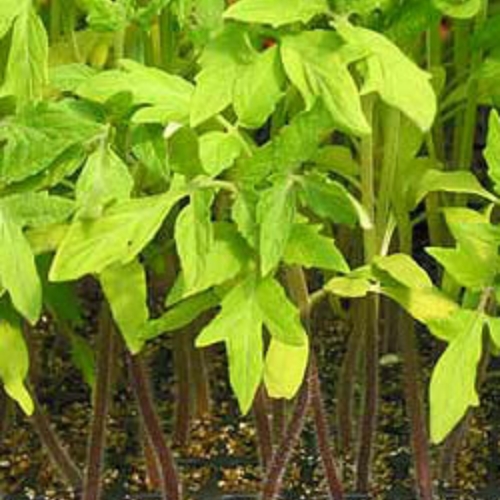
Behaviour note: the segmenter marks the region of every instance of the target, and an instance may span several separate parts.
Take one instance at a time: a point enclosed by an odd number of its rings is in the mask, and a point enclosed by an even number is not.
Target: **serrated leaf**
[[[284,67],[287,74],[291,81],[299,90],[306,103],[307,108],[311,109],[319,95],[330,114],[335,124],[342,130],[359,135],[365,135],[370,133],[370,128],[362,111],[360,98],[358,90],[340,50],[342,46],[342,41],[336,34],[330,31],[315,30],[306,32],[296,35],[284,37],[281,46],[281,54]]]
[[[241,125],[248,128],[260,128],[273,112],[277,104],[282,97],[285,77],[280,61],[277,47],[273,47],[255,57],[253,62],[243,68],[241,74],[237,76],[234,88],[234,109]]]
[[[207,291],[187,298],[176,304],[170,309],[157,319],[151,320],[144,326],[140,335],[145,340],[151,340],[167,332],[178,330],[188,325],[196,319],[202,313],[213,308],[219,304],[220,299],[213,291]]]
[[[370,228],[372,225],[368,215],[362,206],[349,192],[344,186],[337,182],[331,180],[326,176],[314,173],[303,177],[302,187],[304,200],[308,207],[320,217],[328,219],[335,223],[347,224],[353,226],[358,220],[363,228]]]
[[[28,374],[29,364],[29,359],[28,352],[21,329],[20,321],[13,312],[2,306],[0,314],[0,378],[3,382],[6,393],[19,404],[23,411],[28,415],[32,415],[34,409],[34,405],[30,395],[24,383],[24,381]]]
[[[228,133],[216,131],[206,133],[199,137],[200,160],[204,171],[211,176],[216,177],[231,166],[240,155],[242,151],[242,147],[241,143],[235,135]]]
[[[264,380],[267,391],[270,397],[275,398],[279,398],[292,399],[298,391],[303,381],[307,367],[309,355],[309,343],[307,342],[302,346],[293,346],[282,343],[273,338],[270,343],[269,348],[266,354],[264,372]]]
[[[321,142],[331,131],[333,126],[331,117],[322,104],[317,102],[311,110],[296,114],[290,123],[282,128],[275,138],[259,149],[249,158],[241,159],[232,170],[234,177],[239,181],[256,185],[270,175],[279,173],[284,174],[295,171],[303,163],[313,158]]]
[[[230,378],[231,385],[237,397],[242,413],[247,413],[251,406],[254,397],[262,378],[263,364],[262,319],[255,295],[255,278],[251,276],[231,290],[223,299],[220,312],[208,326],[204,328],[196,340],[196,347],[202,347],[224,341],[228,355]]]
[[[41,312],[42,300],[42,293],[40,280],[38,275],[32,250],[22,231],[20,226],[13,221],[8,212],[0,210],[0,281],[2,285],[9,293],[16,309],[33,324],[37,321]]]
[[[163,121],[171,121],[187,123],[193,91],[193,85],[179,76],[173,75],[159,69],[144,66],[132,60],[120,60],[121,70],[112,70],[104,71],[91,78],[86,79],[76,90],[77,95],[87,99],[103,103],[117,94],[128,93],[132,96],[132,104],[137,105],[141,104],[161,107]]]
[[[362,51],[368,51],[369,55],[364,59],[365,69],[365,79],[362,92],[366,94],[377,92],[385,103],[398,109],[412,120],[423,131],[429,130],[433,123],[437,107],[435,94],[430,81],[431,75],[421,69],[385,36],[364,28],[351,25],[346,21],[339,20],[334,24],[341,36],[350,44]]]
[[[213,243],[213,229],[211,219],[211,207],[213,200],[213,193],[209,191],[196,191],[191,195],[190,204],[183,208],[177,218],[175,226],[175,239],[177,250],[180,259],[186,288],[191,289],[196,288],[204,272],[206,264],[206,260]]]
[[[389,274],[391,278],[408,288],[415,289],[426,289],[434,287],[432,281],[428,275],[409,255],[399,253],[387,256],[379,257],[374,260],[374,264],[375,268],[379,269]]]
[[[3,84],[0,88],[0,95],[14,95],[19,104],[41,99],[44,87],[48,81],[48,38],[42,21],[38,16],[31,1],[20,0],[20,9],[13,25],[11,43]]]
[[[228,27],[207,46],[200,59],[202,70],[196,77],[196,85],[193,96],[190,115],[190,126],[195,127],[222,111],[231,104],[233,97],[233,89],[237,77],[242,70],[243,66],[250,63],[255,55],[255,51],[249,46],[245,38],[245,32],[239,28]]]
[[[63,102],[57,103],[42,103],[36,106],[28,106],[21,111],[17,115],[6,121],[0,131],[0,139],[6,143],[3,149],[3,157],[0,163],[0,180],[5,183],[18,182],[47,170],[56,159],[73,146],[92,139],[103,131],[102,125],[89,119],[81,113],[70,102]]]
[[[483,315],[475,311],[461,310],[455,314],[453,325],[459,328],[459,332],[450,343],[435,367],[430,381],[430,403],[431,437],[434,443],[441,443],[463,417],[470,406],[478,406],[479,400],[476,390],[477,367],[481,357],[483,340],[482,336],[484,321]]]
[[[76,184],[75,191],[79,218],[94,219],[102,215],[104,208],[112,202],[130,198],[134,182],[127,166],[106,143],[104,144],[89,156]]]
[[[75,209],[75,204],[72,200],[55,195],[51,195],[47,192],[28,192],[26,193],[11,195],[0,199],[0,210],[5,210],[16,223],[22,227],[36,228],[61,223],[68,219],[73,213]]]
[[[145,341],[139,336],[149,317],[149,311],[147,305],[147,291],[145,270],[139,262],[135,260],[127,264],[109,266],[100,273],[99,278],[104,294],[109,304],[114,319],[121,333],[130,352],[134,354],[140,353]]]
[[[258,305],[260,309],[264,323],[273,337],[281,343],[296,346],[303,346],[307,341],[307,334],[301,322],[299,310],[288,298],[283,288],[275,279],[268,277],[258,283],[256,294]]]
[[[283,256],[292,227],[296,210],[295,201],[295,194],[293,188],[293,181],[287,178],[283,178],[277,182],[270,188],[264,191],[260,198],[257,209],[257,216],[260,227],[259,242],[259,251],[261,259],[261,271],[264,276],[270,273],[279,263]]]
[[[419,321],[426,324],[432,321],[448,318],[458,310],[459,306],[445,294],[435,287],[429,288],[419,288],[411,289],[403,286],[381,285],[379,292],[392,299],[400,305],[412,316]]]
[[[61,281],[77,279],[89,273],[98,273],[113,263],[120,263],[125,264],[133,260],[140,251],[146,246],[156,233],[173,206],[186,195],[184,189],[174,186],[167,194],[129,200],[117,203],[110,208],[102,217],[93,221],[85,221],[77,220],[73,222],[60,245],[53,262],[49,277],[50,281]]]
[[[334,240],[319,234],[320,226],[315,226],[308,224],[294,224],[285,250],[283,260],[288,264],[292,265],[294,264],[303,266],[307,268],[314,268],[332,270],[346,273],[350,270],[345,258],[336,246]]]
[[[241,0],[229,7],[224,14],[224,18],[231,19],[251,23],[256,23],[269,24],[275,27],[279,27],[288,24],[298,22],[307,23],[312,17],[329,12],[329,7],[326,0],[274,0],[270,2],[266,0]]]
[[[203,273],[195,287],[187,288],[182,272],[179,276],[167,299],[167,305],[171,305],[184,298],[186,298],[215,286],[220,285],[234,278],[241,273],[251,265],[251,253],[246,243],[238,233],[234,225],[227,223],[218,222],[214,224],[214,239],[211,250],[207,256]]]

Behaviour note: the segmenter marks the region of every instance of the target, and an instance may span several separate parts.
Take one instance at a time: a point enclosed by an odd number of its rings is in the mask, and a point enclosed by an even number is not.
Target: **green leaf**
[[[343,44],[340,38],[334,32],[317,30],[282,38],[281,54],[286,73],[292,82],[299,90],[306,103],[307,109],[311,109],[319,95],[322,99],[336,125],[342,130],[359,135],[365,135],[370,133],[370,128],[362,111],[360,98],[358,90],[340,50]]]
[[[51,195],[47,192],[28,192],[26,193],[10,195],[0,199],[0,210],[5,210],[14,221],[22,227],[36,228],[60,223],[66,221],[73,213],[75,209],[75,205],[72,200],[58,196]]]
[[[293,183],[292,179],[284,178],[278,181],[270,188],[263,192],[259,201],[257,209],[257,216],[260,227],[259,251],[261,259],[261,271],[264,276],[270,273],[279,263],[283,256],[292,227],[296,210],[295,196]]]
[[[234,84],[244,65],[249,64],[255,56],[255,52],[246,41],[244,29],[233,27],[226,27],[226,29],[207,46],[200,60],[202,70],[196,77],[196,85],[193,97],[190,116],[190,126],[195,127],[222,111],[232,103]]]
[[[290,265],[296,264],[309,268],[316,268],[337,271],[346,273],[350,270],[348,265],[341,252],[337,248],[333,239],[323,236],[319,232],[321,227],[308,224],[295,224],[292,229],[284,254],[283,260]]]
[[[44,87],[48,82],[48,40],[46,31],[30,0],[20,0],[20,9],[13,25],[11,44],[5,72],[4,82],[0,90],[0,95],[15,95],[20,105],[29,101],[41,99]]]
[[[481,8],[481,4],[482,0],[432,0],[435,7],[447,16],[460,19],[467,19],[475,16]]]
[[[92,389],[94,388],[96,376],[96,365],[94,352],[88,342],[82,337],[73,333],[70,338],[71,346],[71,359],[73,364],[81,373],[86,384]]]
[[[423,131],[429,130],[432,125],[436,112],[436,97],[430,81],[431,75],[421,69],[396,46],[389,39],[378,33],[364,28],[353,26],[346,21],[339,20],[334,24],[341,36],[351,45],[361,51],[367,51],[369,55],[363,61],[365,78],[362,93],[367,94],[377,92],[385,103],[398,109],[412,120]]]
[[[448,346],[435,367],[432,376],[430,384],[430,403],[431,437],[434,443],[441,443],[463,417],[470,406],[478,406],[479,400],[476,390],[476,382],[477,368],[482,354],[482,336],[484,321],[483,315],[475,311],[461,310],[455,314],[451,325],[458,328],[458,333]]]
[[[140,335],[145,340],[151,340],[167,332],[178,330],[190,324],[202,313],[213,308],[219,304],[220,300],[218,296],[212,291],[208,291],[193,296],[183,300],[174,306],[157,319],[151,320],[144,327]]]
[[[241,0],[228,8],[224,14],[224,18],[229,19],[234,19],[243,22],[269,24],[275,27],[279,27],[288,24],[299,22],[307,23],[312,17],[329,12],[328,2],[325,0],[274,0],[270,2],[266,0]]]
[[[214,234],[214,240],[210,251],[206,257],[205,266],[196,286],[191,288],[187,288],[182,272],[167,299],[167,305],[172,305],[177,301],[208,289],[215,286],[220,285],[234,278],[246,269],[250,267],[252,255],[247,244],[244,240],[238,233],[234,225],[227,223],[219,222],[213,224]]]
[[[487,316],[486,319],[490,336],[493,342],[497,348],[500,348],[500,318],[496,317]]]
[[[348,147],[335,145],[329,145],[318,149],[318,151],[312,159],[320,171],[334,172],[346,178],[358,177],[360,172],[360,166],[353,158],[352,152]]]
[[[496,275],[500,269],[500,261],[498,255],[498,248],[500,244],[500,230],[488,222],[484,216],[468,209],[445,209],[445,217],[449,228],[457,243],[456,248],[429,248],[425,250],[442,264],[456,282],[468,288],[476,290],[492,285]]]
[[[457,304],[446,295],[438,289],[434,287],[430,288],[407,288],[403,286],[385,285],[381,285],[379,292],[387,296],[392,299],[400,305],[412,316],[419,321],[427,324],[431,321],[447,318],[456,313],[459,308]]]
[[[450,192],[457,193],[474,194],[498,204],[498,199],[493,195],[483,188],[473,173],[465,171],[457,171],[453,172],[445,171],[441,171],[433,168],[422,170],[424,169],[415,168],[414,174],[405,179],[408,184],[408,209],[413,210],[429,193],[436,192]],[[410,164],[416,166],[423,163],[420,158]]]
[[[124,265],[113,265],[106,268],[100,273],[99,278],[104,294],[109,304],[113,317],[121,332],[128,348],[133,355],[141,351],[145,341],[139,336],[149,317],[149,311],[147,305],[147,295],[146,276],[144,268],[138,261],[135,260]]]
[[[155,235],[165,218],[176,203],[186,195],[184,189],[174,186],[169,192],[163,195],[134,199],[116,203],[100,218],[93,221],[76,220],[71,225],[59,247],[53,262],[49,277],[51,281],[75,280],[89,273],[99,273],[113,263],[120,263],[125,264],[133,260]]]
[[[489,117],[488,128],[487,145],[484,151],[484,156],[488,165],[488,175],[493,182],[496,191],[499,192],[500,188],[500,116],[496,110],[492,110]]]
[[[428,289],[433,287],[432,281],[426,272],[409,256],[405,254],[400,253],[376,258],[373,263],[376,269],[379,269],[389,274],[391,278],[408,288],[415,289]]]
[[[258,233],[257,212],[258,196],[256,192],[252,190],[240,190],[237,195],[232,207],[232,217],[238,228],[238,230],[250,246],[255,250],[258,246]]]
[[[263,371],[263,364],[262,319],[255,295],[255,278],[251,276],[232,289],[223,299],[221,311],[209,325],[204,328],[196,340],[196,347],[204,347],[219,342],[225,341],[229,362],[230,382],[238,400],[241,411],[245,414],[249,411],[256,392],[261,382]]]
[[[28,415],[32,415],[34,410],[34,405],[30,395],[24,383],[24,381],[28,374],[29,364],[29,357],[27,348],[22,334],[20,322],[13,312],[3,306],[0,315],[0,378],[2,379],[6,393],[19,404],[23,411]]]
[[[330,220],[335,223],[347,224],[353,226],[358,220],[363,228],[368,228],[373,227],[368,215],[362,206],[348,191],[342,184],[331,180],[326,176],[314,173],[303,176],[302,182],[303,194],[306,205],[317,215],[322,218]]]
[[[307,367],[309,355],[309,345],[307,341],[303,346],[293,346],[282,343],[273,338],[270,343],[269,348],[266,354],[264,372],[264,380],[268,394],[273,398],[279,398],[292,399],[298,391],[303,381]]]
[[[0,163],[0,180],[4,183],[18,182],[47,170],[66,150],[75,145],[95,138],[103,130],[102,125],[89,119],[69,102],[63,101],[59,103],[42,103],[36,106],[28,106],[22,110],[15,116],[5,122],[0,130],[0,140],[6,141],[3,151],[3,157]]]
[[[22,10],[24,2],[17,0],[3,0],[0,6],[0,38],[3,38],[7,33],[11,27],[13,22]]]
[[[77,95],[87,99],[103,103],[115,95],[122,93],[129,93],[132,97],[132,104],[137,105],[151,105],[160,107],[163,122],[173,121],[187,123],[189,115],[193,88],[192,84],[180,77],[155,68],[147,67],[131,60],[120,60],[121,70],[111,70],[102,72],[93,77],[86,79],[76,90]]]
[[[186,288],[191,289],[196,288],[205,270],[207,257],[211,249],[213,242],[213,229],[211,219],[211,207],[213,200],[213,193],[210,191],[196,191],[191,195],[190,204],[183,208],[177,218],[175,226],[175,239],[177,250],[180,259]]]
[[[304,163],[314,157],[321,142],[332,130],[332,119],[322,104],[317,102],[311,110],[299,113],[292,120],[290,124],[283,127],[275,138],[264,146],[258,149],[251,157],[240,160],[232,171],[235,178],[240,181],[257,185],[269,175],[280,173],[284,174],[292,172]]]
[[[359,298],[364,297],[371,291],[376,291],[376,289],[368,279],[347,276],[345,277],[335,277],[328,281],[324,288],[328,292],[341,297],[350,298]]]
[[[127,166],[113,151],[108,145],[104,144],[89,156],[85,165],[78,179],[75,190],[79,218],[95,219],[101,216],[105,207],[115,201],[128,199],[131,194],[134,182]]]
[[[243,67],[241,73],[236,79],[234,89],[234,109],[242,127],[255,128],[261,127],[273,112],[277,104],[282,97],[285,78],[280,61],[277,47],[273,47],[258,55],[252,63]]]
[[[3,286],[10,294],[13,303],[17,310],[33,324],[37,321],[41,312],[42,300],[42,293],[40,280],[37,271],[32,250],[22,231],[20,226],[15,223],[6,211],[0,209],[0,281]]]
[[[216,177],[231,166],[240,155],[242,151],[242,144],[234,134],[217,131],[204,133],[199,139],[200,159],[204,171],[212,177]]]
[[[301,322],[299,310],[288,298],[283,288],[275,279],[268,277],[261,281],[257,287],[257,301],[264,323],[273,337],[281,343],[296,346],[302,346],[307,343],[307,334]]]

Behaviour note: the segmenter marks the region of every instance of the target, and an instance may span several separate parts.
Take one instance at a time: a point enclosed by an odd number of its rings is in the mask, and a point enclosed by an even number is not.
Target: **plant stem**
[[[304,427],[310,400],[309,379],[309,374],[307,374],[300,390],[294,410],[284,436],[280,444],[275,451],[264,480],[261,500],[275,500],[278,496],[281,489],[283,477],[292,454],[299,440],[301,434]]]
[[[257,432],[258,444],[262,466],[264,470],[267,470],[272,458],[273,450],[272,443],[271,428],[268,413],[268,406],[263,386],[261,385],[256,394],[253,405],[253,411]]]
[[[350,455],[352,448],[352,426],[354,419],[353,413],[354,391],[354,382],[355,378],[362,345],[362,334],[361,329],[365,321],[362,315],[366,312],[362,302],[357,301],[352,304],[352,312],[355,319],[352,331],[349,337],[346,354],[345,354],[339,376],[339,380],[337,386],[337,423],[339,431],[339,450],[342,456]]]
[[[456,168],[461,169],[469,169],[472,163],[474,142],[475,138],[477,118],[478,90],[478,82],[477,78],[470,78],[468,82],[466,108],[463,116],[462,127],[457,130],[457,137],[459,142],[457,146],[457,159]],[[467,64],[468,57],[462,56],[459,52],[461,67],[465,64],[463,71],[467,74],[474,75],[482,63],[483,55],[481,50],[477,49],[472,54],[470,58],[470,64]],[[487,18],[488,8],[488,0],[482,0],[482,6],[476,18],[473,31],[478,32],[482,27]],[[457,40],[460,50],[464,52],[468,55],[468,51],[470,42],[470,29],[463,41]],[[465,43],[465,48],[461,45]],[[466,61],[462,61],[463,57]]]
[[[39,401],[33,388],[40,367],[37,363],[31,362],[29,370],[29,389],[34,405],[34,412],[30,419],[40,439],[45,450],[49,456],[56,469],[64,481],[75,490],[81,489],[82,485],[82,476],[80,470],[73,461],[51,425],[48,417]],[[27,346],[30,361],[39,359],[32,338],[30,327],[25,323],[22,329],[23,336]]]
[[[0,386],[0,440],[2,439],[8,428],[9,424],[10,407],[11,407],[10,399],[6,394],[4,390]]]
[[[51,0],[50,7],[50,21],[49,25],[50,29],[50,38],[52,42],[57,41],[60,35],[61,31],[61,9],[60,0]]]
[[[285,430],[287,424],[286,413],[286,403],[284,399],[272,399],[272,429],[273,439],[274,443],[279,443],[283,438]]]
[[[188,353],[190,337],[188,331],[184,330],[173,337],[174,359],[176,378],[176,387],[177,391],[176,398],[176,410],[175,419],[173,440],[176,445],[182,448],[186,446],[189,440],[190,420],[190,402],[191,394],[190,373],[191,373]]]
[[[99,334],[97,354],[96,377],[96,384],[93,396],[93,419],[90,433],[86,472],[84,480],[82,500],[100,500],[102,495],[102,479],[101,474],[106,441],[107,418],[109,413],[112,385],[114,355],[114,330],[110,313],[107,305],[103,304],[99,324]]]
[[[48,454],[56,469],[67,484],[76,491],[80,490],[82,486],[82,476],[80,470],[70,457],[64,446],[61,443],[57,435],[53,429],[43,408],[37,398],[35,393],[32,389],[30,392],[33,400],[35,409],[31,419],[30,419],[43,445],[44,449]]]
[[[427,422],[419,378],[420,369],[416,344],[414,322],[404,311],[400,311],[399,320],[400,344],[403,363],[405,398],[411,429],[411,440],[415,463],[417,488],[421,500],[433,500],[433,489],[431,467],[429,458]],[[400,222],[399,230],[400,250],[411,256],[412,249],[412,235],[409,217]]]
[[[324,470],[329,488],[330,497],[336,500],[343,500],[344,497],[343,488],[337,472],[337,467],[330,446],[330,433],[328,428],[326,411],[324,405],[321,390],[320,380],[316,361],[314,355],[312,355],[310,370],[311,370],[311,405],[313,410],[318,446]]]
[[[208,373],[206,364],[205,353],[200,349],[196,349],[191,343],[189,352],[191,371],[193,382],[196,417],[201,418],[207,417],[211,411],[210,389]]]
[[[164,436],[160,420],[157,413],[150,390],[149,385],[148,377],[140,356],[133,356],[127,353],[127,362],[131,379],[132,386],[134,393],[149,441],[152,447],[161,472],[162,490],[162,500],[180,500],[182,497],[180,484],[177,473],[173,456]]]
[[[162,488],[161,471],[154,452],[153,446],[147,433],[143,430],[142,440],[143,452],[146,465],[147,481],[150,490],[157,491]]]
[[[330,496],[335,500],[343,500],[343,489],[338,475],[335,461],[330,444],[330,433],[326,413],[323,402],[321,392],[321,386],[315,357],[312,347],[311,352],[307,376],[309,381],[310,403],[312,407],[317,440],[321,459],[326,478]],[[289,292],[292,299],[299,308],[302,313],[302,319],[311,337],[310,297],[304,272],[302,268],[297,266],[293,266],[286,269],[286,276]]]
[[[377,418],[378,386],[378,302],[377,296],[370,296],[364,301],[365,313],[364,348],[365,362],[365,384],[364,405],[360,425],[360,437],[357,461],[357,489],[362,493],[368,492],[372,457]],[[375,185],[373,149],[373,138],[371,134],[363,138],[361,145],[361,168],[362,202],[371,219],[375,221]],[[377,236],[375,228],[370,228],[363,231],[364,255],[365,263],[370,263],[376,254],[377,244]],[[367,96],[364,106],[365,116],[374,129],[374,96]]]
[[[168,5],[160,14],[159,22],[160,62],[162,68],[166,71],[172,71],[175,59],[175,42],[176,42],[174,30],[174,18]]]

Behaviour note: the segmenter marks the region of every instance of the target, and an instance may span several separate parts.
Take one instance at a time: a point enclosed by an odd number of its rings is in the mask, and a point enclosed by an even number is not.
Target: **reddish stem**
[[[266,470],[271,461],[273,452],[271,430],[268,413],[268,404],[263,387],[261,386],[258,390],[253,403],[253,411],[257,432],[257,438],[261,461],[264,470]]]

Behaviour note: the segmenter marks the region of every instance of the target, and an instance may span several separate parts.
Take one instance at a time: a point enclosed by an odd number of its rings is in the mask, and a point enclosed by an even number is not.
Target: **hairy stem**
[[[31,422],[40,439],[45,450],[64,482],[75,490],[81,489],[82,485],[82,476],[80,470],[71,458],[52,426],[47,415],[39,401],[33,388],[35,381],[40,369],[39,363],[31,362],[29,370],[29,389],[34,405],[34,412],[30,419]],[[22,330],[29,354],[30,361],[39,359],[35,350],[35,346],[33,342],[30,327],[24,323]]]
[[[262,466],[266,471],[272,458],[273,449],[272,444],[271,428],[268,413],[268,406],[263,386],[258,389],[253,405],[253,412],[256,425],[258,444]]]
[[[110,312],[105,304],[100,315],[96,373],[96,385],[93,394],[93,419],[90,432],[86,471],[85,473],[82,500],[100,500],[102,496],[102,471],[104,454],[106,443],[107,418],[109,413],[112,385],[114,355],[114,339],[115,335]]]
[[[357,459],[357,487],[360,492],[367,492],[369,487],[371,465],[377,418],[378,386],[378,316],[379,304],[376,296],[370,296],[363,302],[366,309],[364,314],[365,320],[364,328],[365,384],[365,390],[360,427],[359,447]],[[375,192],[375,166],[373,148],[373,130],[372,135],[364,137],[361,144],[361,168],[362,202],[370,217],[374,222],[376,201]],[[365,229],[363,233],[364,259],[366,263],[370,263],[377,253],[377,235],[375,227]],[[364,110],[368,121],[374,129],[374,96],[368,96],[364,102]]]
[[[176,397],[176,410],[174,428],[173,440],[176,445],[182,448],[186,446],[189,440],[190,420],[190,401],[191,393],[189,355],[189,347],[190,337],[187,331],[184,331],[174,336],[173,342],[177,392]]]
[[[285,433],[285,429],[287,424],[286,413],[286,403],[284,399],[273,399],[271,405],[272,403],[272,427],[273,441],[275,444],[281,442]]]
[[[75,490],[80,490],[82,486],[82,476],[80,470],[70,457],[66,449],[61,443],[50,423],[48,417],[36,396],[33,390],[31,390],[31,396],[33,400],[35,408],[33,415],[30,419],[44,447],[56,469],[67,484]]]
[[[133,356],[127,353],[127,361],[131,379],[132,386],[138,405],[143,424],[161,472],[162,494],[163,500],[179,500],[182,498],[180,485],[173,456],[164,436],[160,420],[156,410],[149,386],[149,382],[146,370],[139,356]]]
[[[262,495],[262,500],[274,500],[278,498],[282,485],[283,476],[285,472],[294,450],[299,440],[304,427],[309,406],[310,399],[309,380],[309,375],[307,375],[303,383],[298,396],[294,410],[284,436],[280,444],[275,451],[263,484]]]
[[[8,428],[9,424],[10,404],[10,400],[1,386],[0,388],[0,440],[2,439]]]
[[[211,402],[209,378],[205,353],[202,349],[197,349],[192,341],[189,347],[189,359],[193,381],[194,397],[196,418],[204,418],[211,414]],[[199,325],[196,321],[194,324],[194,335],[191,336],[192,340],[199,330]]]
[[[342,456],[350,455],[352,449],[352,444],[353,440],[352,431],[352,427],[354,419],[353,413],[354,393],[354,382],[358,364],[362,342],[361,326],[365,323],[361,316],[365,309],[360,302],[354,302],[352,306],[355,319],[353,329],[350,334],[347,347],[347,351],[344,357],[339,376],[339,380],[337,386],[337,423],[339,431],[339,449]]]
[[[405,399],[410,421],[411,433],[411,440],[415,463],[417,490],[422,500],[433,500],[433,489],[431,467],[429,455],[427,421],[419,379],[420,367],[415,335],[414,320],[404,312],[400,310],[399,323],[401,352],[403,360]],[[413,243],[410,221],[406,218],[401,220],[399,230],[400,250],[411,255]]]
[[[146,464],[147,482],[150,490],[158,491],[162,488],[161,471],[155,455],[152,443],[150,441],[148,434],[143,430],[142,442],[144,458]]]
[[[318,446],[329,490],[330,497],[336,500],[343,500],[344,497],[343,488],[337,472],[337,467],[330,445],[331,438],[328,426],[326,413],[321,392],[320,380],[317,365],[314,356],[312,356],[310,369],[311,373],[311,405],[313,410]]]

